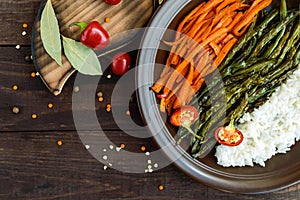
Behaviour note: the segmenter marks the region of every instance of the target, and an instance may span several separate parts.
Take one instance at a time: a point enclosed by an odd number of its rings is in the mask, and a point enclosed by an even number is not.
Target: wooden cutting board
[[[78,31],[69,28],[69,25],[75,22],[89,22],[93,20],[99,21],[112,37],[119,33],[121,33],[136,28],[143,27],[149,20],[153,12],[155,4],[153,0],[122,0],[121,3],[112,6],[105,3],[101,0],[51,0],[54,9],[60,26],[60,31],[63,35],[74,39],[78,39],[79,35]],[[37,71],[47,87],[55,96],[60,94],[65,83],[68,79],[75,71],[64,55],[62,55],[63,66],[58,66],[50,57],[46,52],[41,41],[40,32],[40,19],[46,0],[42,0],[36,19],[35,26],[33,31],[32,50],[33,60]],[[119,34],[116,40],[111,41],[110,45],[105,52],[96,52],[98,55],[113,51],[129,43],[133,40],[135,35]],[[110,18],[110,22],[105,22],[105,18]]]

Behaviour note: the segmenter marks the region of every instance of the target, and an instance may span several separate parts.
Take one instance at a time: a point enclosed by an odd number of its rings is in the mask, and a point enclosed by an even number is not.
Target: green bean
[[[281,0],[280,5],[280,20],[283,20],[287,15],[287,8],[286,1],[285,0]]]
[[[254,59],[245,59],[230,65],[227,67],[226,71],[223,71],[222,73],[222,77],[226,79],[229,76],[233,76],[238,70],[246,68],[249,66],[253,65],[258,62],[262,61],[264,59],[256,58]]]
[[[275,41],[271,44],[270,45],[268,49],[266,50],[262,56],[262,57],[267,58],[272,54],[278,45],[285,33],[285,29],[287,28],[285,28],[281,30],[278,35]]]
[[[241,61],[243,61],[246,57],[247,59],[248,54],[249,56],[256,45],[257,44],[257,40],[258,41],[256,36],[254,36],[249,42],[249,44],[247,46],[238,58],[237,58],[232,62],[235,63]]]
[[[266,60],[256,63],[253,65],[247,68],[240,70],[235,73],[234,72],[234,76],[245,75],[246,73],[246,75],[250,73],[254,73],[262,69],[262,68],[270,65],[276,63],[276,60],[274,59],[272,60]]]
[[[200,148],[201,144],[200,141],[201,143],[201,141],[197,139],[195,140],[194,140],[191,146],[191,153],[193,154],[197,152]]]
[[[238,121],[242,115],[246,112],[248,105],[249,99],[248,101],[249,96],[248,98],[248,93],[245,93],[243,98],[242,97],[242,101],[237,102],[239,103],[236,108],[232,109],[232,110],[229,114],[225,121],[225,124],[227,124],[232,120]]]
[[[300,49],[298,48],[297,52],[294,57],[293,62],[294,60],[293,65],[295,66],[299,65],[300,59]]]
[[[263,57],[267,58],[267,57],[271,56],[270,55],[275,49],[278,45],[281,39],[284,35],[285,31],[286,28],[282,29],[279,33],[279,34],[276,39],[270,46],[263,55]],[[280,7],[280,19],[281,21],[285,19],[287,15],[287,9],[286,2],[285,0],[281,0]]]
[[[292,27],[292,24],[290,24],[286,30],[285,34],[284,35],[277,46],[276,49],[274,49],[273,53],[269,55],[269,58],[273,59],[278,57],[279,56],[283,46],[284,46],[290,35]]]
[[[279,11],[277,10],[273,10],[264,20],[256,29],[251,30],[246,33],[232,49],[228,54],[224,60],[218,68],[220,71],[228,65],[232,60],[238,51],[242,49],[245,44],[251,39],[258,34],[259,35],[263,30],[267,28],[269,23],[279,14]]]
[[[253,51],[250,57],[252,58],[257,56],[269,41],[273,38],[285,27],[295,19],[297,15],[292,15],[292,14],[290,15],[280,22],[272,29],[267,33],[258,40],[260,40]]]
[[[269,25],[278,15],[279,14],[279,10],[278,9],[274,9],[274,10],[270,12],[262,23],[258,26],[256,30],[257,32],[257,36],[258,38],[261,37],[261,36],[263,32]]]
[[[294,30],[291,35],[283,49],[281,54],[280,55],[278,59],[278,63],[280,63],[284,58],[286,54],[293,45],[294,41],[294,40],[298,40],[295,38],[299,38],[300,32],[300,21],[299,19],[296,25],[295,24]]]

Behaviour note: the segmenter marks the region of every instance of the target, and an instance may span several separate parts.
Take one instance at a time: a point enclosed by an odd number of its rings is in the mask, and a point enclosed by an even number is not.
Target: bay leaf
[[[51,0],[47,0],[41,16],[40,25],[41,38],[44,48],[51,58],[55,60],[56,61],[58,65],[62,66],[62,51],[60,34],[58,21],[56,17],[55,12],[52,5]]]
[[[90,48],[87,47],[80,42],[78,42],[72,39],[62,36],[63,40],[63,44],[64,52],[67,58],[73,67],[81,73],[83,74],[90,75],[102,75],[102,71],[100,63],[97,56],[94,51]]]

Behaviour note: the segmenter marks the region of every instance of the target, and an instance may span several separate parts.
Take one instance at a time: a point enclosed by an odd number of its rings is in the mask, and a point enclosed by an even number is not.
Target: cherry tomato
[[[244,139],[243,135],[241,131],[235,128],[233,122],[230,122],[230,125],[223,127],[223,126],[216,129],[215,133],[215,137],[217,141],[221,144],[229,146],[236,146],[240,144],[243,140]]]
[[[172,115],[170,119],[171,124],[175,126],[188,126],[195,121],[198,117],[198,111],[194,106],[186,105],[187,106],[183,106],[176,110]]]
[[[120,0],[103,0],[103,2],[104,2],[111,5],[115,5],[120,3],[122,1]]]
[[[131,62],[131,58],[130,55],[124,52],[119,52],[121,53],[117,53],[112,59],[111,67],[112,71],[115,75],[121,76],[127,72],[129,70]]]
[[[80,35],[80,40],[82,43],[83,44],[95,50],[98,50],[106,48],[109,44],[110,42],[110,38],[108,32],[102,27],[100,23],[96,21],[93,21],[88,24],[83,22],[76,22],[72,24],[80,27],[81,34]]]

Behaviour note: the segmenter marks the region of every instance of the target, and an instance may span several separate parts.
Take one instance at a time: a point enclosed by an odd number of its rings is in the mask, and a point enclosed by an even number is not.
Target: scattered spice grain
[[[57,143],[58,146],[62,146],[63,145],[63,141],[62,140],[58,140]]]
[[[49,109],[52,109],[53,108],[53,104],[51,103],[49,103],[48,106]]]
[[[18,90],[18,86],[17,85],[13,85],[12,88],[15,92],[16,91]]]
[[[15,105],[12,109],[12,111],[14,114],[18,114],[20,111],[20,109],[16,106]]]
[[[158,189],[161,191],[164,190],[164,186],[163,185],[159,185]]]
[[[37,118],[37,114],[33,113],[31,116],[32,119],[36,119]]]

